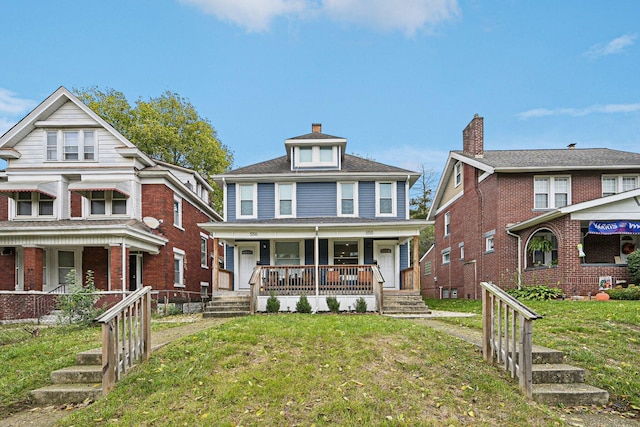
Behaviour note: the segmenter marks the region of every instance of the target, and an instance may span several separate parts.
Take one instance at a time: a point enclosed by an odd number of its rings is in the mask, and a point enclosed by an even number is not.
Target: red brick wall
[[[8,213],[9,199],[6,195],[2,194],[0,194],[0,221],[4,221],[8,220]]]
[[[108,285],[108,272],[109,262],[108,251],[103,247],[84,247],[82,258],[83,264],[82,268],[83,272],[83,283],[85,279],[87,270],[92,270],[94,274],[94,279],[95,287],[100,290],[109,290]],[[114,290],[121,290],[120,289],[111,289]],[[119,259],[119,264],[122,262]]]
[[[43,281],[43,264],[44,260],[43,255],[43,249],[32,247],[24,247],[24,291],[33,290],[42,291]]]
[[[36,306],[48,307],[49,311],[55,306],[58,296],[54,294],[48,294],[20,292],[0,293],[0,321],[24,319],[33,319],[37,317],[37,313]],[[41,315],[48,314],[49,313],[41,313]],[[39,304],[35,303],[39,300]]]
[[[15,261],[15,248],[13,254],[0,256],[0,290],[4,290],[11,291],[15,290],[15,270],[16,266]]]
[[[82,197],[80,193],[73,191],[75,192],[70,192],[70,216],[73,218],[78,218],[82,217]]]
[[[161,248],[159,255],[144,255],[143,264],[143,278],[145,285],[150,285],[157,289],[164,289],[168,290],[181,289],[174,287],[174,254],[173,249],[175,248],[185,251],[185,291],[200,293],[200,282],[207,282],[211,284],[211,254],[213,250],[213,239],[209,239],[207,264],[209,268],[202,268],[200,258],[200,233],[204,231],[196,224],[210,221],[210,218],[203,213],[196,207],[190,204],[186,199],[182,199],[182,229],[173,225],[173,208],[174,192],[168,187],[159,184],[143,185],[142,192],[143,196],[142,209],[143,216],[150,216],[163,221],[157,232],[169,240],[168,244]]]

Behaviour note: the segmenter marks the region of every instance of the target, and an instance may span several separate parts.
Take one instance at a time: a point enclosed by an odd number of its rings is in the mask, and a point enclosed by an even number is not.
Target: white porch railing
[[[136,362],[146,360],[150,357],[151,347],[151,286],[145,286],[131,294],[106,312],[96,320],[102,324],[102,389],[105,394],[112,390],[115,384]]]
[[[520,390],[528,397],[532,398],[532,345],[533,321],[542,317],[493,284],[482,282],[482,315],[483,331],[482,348],[484,360],[491,364],[495,362],[503,365],[506,370],[510,372],[512,378],[518,377]]]

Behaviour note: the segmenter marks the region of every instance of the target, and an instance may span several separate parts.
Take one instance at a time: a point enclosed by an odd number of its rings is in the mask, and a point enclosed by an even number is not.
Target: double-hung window
[[[283,184],[276,184],[276,217],[295,217],[295,183],[285,183]]]
[[[185,251],[180,249],[174,248],[174,287],[178,287],[185,288],[184,277],[184,269],[185,255]]]
[[[257,198],[257,188],[256,184],[238,184],[237,209],[239,219],[240,218],[257,218],[257,208],[256,204]]]
[[[340,182],[338,185],[338,198],[337,202],[338,206],[338,216],[358,216],[357,189],[357,183],[351,182]]]
[[[446,212],[444,215],[444,235],[445,237],[449,235],[451,231],[451,227],[450,212]]]
[[[201,241],[200,239],[201,259],[201,267],[206,268],[208,267],[208,262],[207,264],[208,258],[208,237],[204,234],[200,234]]]
[[[378,216],[395,216],[396,212],[395,195],[395,186],[393,182],[376,182],[376,211]]]
[[[459,186],[462,182],[462,161],[461,163],[460,161],[455,164],[454,168],[455,182],[455,187]]]
[[[182,200],[179,196],[174,196],[173,207],[174,216],[173,223],[175,227],[181,228],[182,226]]]
[[[46,158],[47,161],[92,161],[96,160],[97,135],[97,131],[93,130],[70,130],[58,131],[50,130],[45,132]]]
[[[108,216],[117,215],[126,215],[127,211],[127,197],[123,194],[117,191],[107,190],[99,190],[95,191],[91,191],[89,195],[89,199],[90,215],[104,215]]]
[[[46,194],[35,192],[19,192],[16,196],[15,200],[16,212],[15,210],[16,217],[51,217],[54,213],[54,198],[51,196]]]
[[[639,188],[639,175],[626,175],[622,176],[612,175],[602,175],[602,195],[603,197],[634,189]]]
[[[534,179],[534,209],[552,209],[566,206],[571,203],[571,195],[570,190],[571,182],[569,176],[536,176]]]
[[[450,256],[451,248],[449,247],[441,251],[442,263],[443,264],[449,264],[451,260]]]

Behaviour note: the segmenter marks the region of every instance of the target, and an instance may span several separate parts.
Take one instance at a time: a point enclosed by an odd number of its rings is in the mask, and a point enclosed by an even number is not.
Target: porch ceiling
[[[329,222],[315,221],[272,221],[209,223],[198,225],[211,233],[215,237],[231,243],[240,240],[287,239],[312,239],[316,237],[323,239],[334,238],[408,238],[419,235],[422,230],[431,223],[423,220],[407,220],[403,221],[393,220],[375,220],[369,221],[356,219],[349,221],[339,217],[340,222],[333,220]]]
[[[120,245],[124,242],[127,247],[135,250],[139,250],[154,254],[158,253],[161,247],[167,243],[167,239],[145,230],[146,226],[135,220],[107,221],[67,220],[65,221],[27,221],[23,222],[9,221],[0,221],[0,246],[97,246]]]

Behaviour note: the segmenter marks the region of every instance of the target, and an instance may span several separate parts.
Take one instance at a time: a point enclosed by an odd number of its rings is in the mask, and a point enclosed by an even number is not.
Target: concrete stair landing
[[[222,318],[242,316],[250,314],[250,298],[248,295],[230,294],[228,295],[214,295],[211,300],[207,305],[203,314],[203,318]]]
[[[401,317],[419,317],[430,313],[421,296],[418,291],[384,291],[383,300],[382,314]]]

